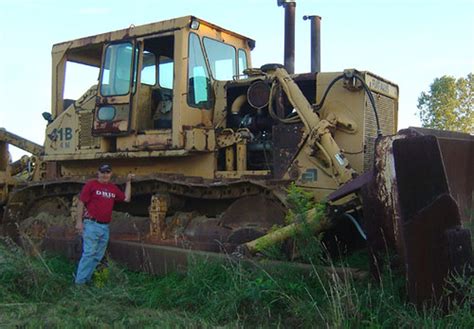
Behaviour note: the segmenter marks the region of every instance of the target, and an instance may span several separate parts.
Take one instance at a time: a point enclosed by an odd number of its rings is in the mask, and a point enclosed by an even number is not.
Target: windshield
[[[212,108],[212,100],[211,87],[208,70],[207,71],[206,62],[200,44],[199,37],[194,33],[190,33],[189,38],[189,44],[188,75],[188,104],[193,107],[202,108]]]
[[[213,77],[217,80],[232,80],[235,75],[237,71],[236,64],[236,52],[235,48],[227,44],[220,42],[216,40],[205,37],[203,40],[204,46],[208,57]]]

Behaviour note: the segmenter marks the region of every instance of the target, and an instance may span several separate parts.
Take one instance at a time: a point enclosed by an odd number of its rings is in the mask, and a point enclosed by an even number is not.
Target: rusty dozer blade
[[[411,127],[399,133],[409,136],[433,136],[437,139],[451,196],[456,200],[459,208],[462,222],[474,221],[474,198],[473,194],[474,188],[474,135],[457,132],[447,131],[423,128]]]
[[[464,205],[470,205],[466,198],[460,197],[458,192],[465,187],[471,188],[469,195],[472,195],[472,181],[464,183],[446,174],[446,170],[454,175],[456,171],[445,169],[445,165],[472,168],[472,140],[458,144],[454,141],[444,142],[450,144],[452,149],[460,150],[468,148],[467,154],[459,154],[458,159],[464,159],[466,163],[456,163],[454,158],[449,159],[440,149],[438,138],[432,135],[423,135],[410,128],[394,136],[382,137],[377,141],[375,158],[374,175],[371,181],[362,188],[364,214],[370,250],[375,254],[385,247],[394,247],[403,262],[406,275],[409,300],[418,306],[440,300],[449,273],[456,272],[460,273],[472,264],[472,252],[470,232],[461,226],[461,217],[458,206],[450,191],[450,187],[457,192],[456,199]]]

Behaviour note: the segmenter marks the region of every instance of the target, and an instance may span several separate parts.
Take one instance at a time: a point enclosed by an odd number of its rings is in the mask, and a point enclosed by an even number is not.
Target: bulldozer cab
[[[250,39],[191,16],[144,25],[58,44],[53,46],[53,61],[52,116],[54,120],[47,128],[46,154],[68,154],[94,149],[99,152],[136,151],[147,149],[181,149],[185,147],[184,135],[194,127],[211,128],[216,95],[214,85],[217,80],[235,80],[250,64],[250,50],[254,42]],[[93,86],[78,99],[68,101],[63,98],[67,72],[66,67],[69,62],[77,63],[99,68],[97,85]],[[55,120],[61,116],[65,116],[62,120]]]
[[[105,44],[103,51],[99,82],[96,112],[93,125],[93,134],[97,136],[112,136],[127,135],[134,131],[140,131],[150,129],[171,129],[172,125],[174,61],[174,36],[159,36],[144,40],[129,40]],[[132,119],[134,119],[134,124],[132,129]],[[136,115],[131,115],[136,111]]]

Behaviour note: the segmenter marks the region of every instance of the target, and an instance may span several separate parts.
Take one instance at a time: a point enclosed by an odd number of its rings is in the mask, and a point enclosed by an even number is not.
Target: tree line
[[[418,98],[417,113],[419,116],[423,127],[444,130],[448,130],[474,134],[474,113],[473,109],[474,101],[474,73],[469,73],[466,78],[462,77],[457,79],[451,76],[446,75],[435,79],[427,92],[423,91]]]

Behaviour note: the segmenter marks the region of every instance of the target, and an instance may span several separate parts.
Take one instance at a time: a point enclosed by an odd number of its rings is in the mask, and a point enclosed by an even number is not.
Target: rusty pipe
[[[303,20],[310,20],[311,25],[310,30],[311,28],[311,37],[310,35],[311,43],[311,72],[316,73],[321,72],[321,27],[320,25],[321,21],[321,17],[316,15],[312,15],[308,16],[303,16]]]
[[[283,6],[285,9],[285,20],[284,43],[284,65],[288,73],[293,74],[295,70],[294,71],[295,61],[295,16],[296,0],[278,0],[277,2],[279,6]]]

